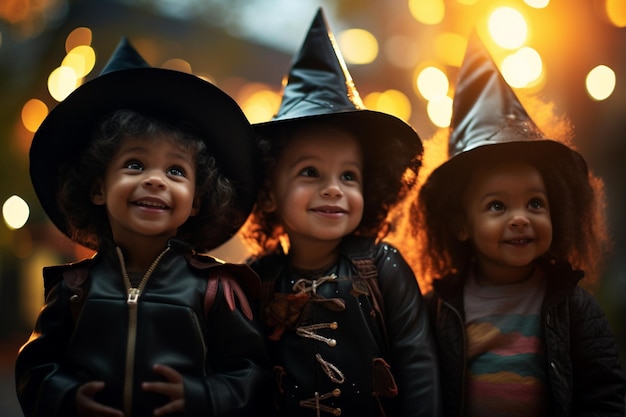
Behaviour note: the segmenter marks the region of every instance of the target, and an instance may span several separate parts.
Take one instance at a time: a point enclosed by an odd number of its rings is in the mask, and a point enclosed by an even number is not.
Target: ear
[[[104,195],[103,185],[101,180],[97,180],[92,187],[91,192],[91,200],[93,204],[98,205],[105,205],[106,201],[105,194]]]
[[[264,186],[260,192],[257,203],[260,208],[263,212],[274,212],[277,208],[276,202],[273,193],[268,186]]]

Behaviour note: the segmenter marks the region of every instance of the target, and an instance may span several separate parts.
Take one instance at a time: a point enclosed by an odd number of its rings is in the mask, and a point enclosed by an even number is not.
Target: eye
[[[506,207],[505,206],[503,202],[496,200],[491,202],[487,205],[488,210],[491,211],[500,211],[505,210]]]
[[[535,199],[531,199],[528,204],[528,207],[532,209],[541,209],[546,207],[546,205],[542,199],[538,198],[533,198]]]
[[[307,167],[299,171],[299,176],[310,177],[317,177],[319,176],[317,171],[315,168],[311,167]]]
[[[358,181],[358,176],[356,172],[350,171],[346,171],[341,175],[341,179],[344,181]]]
[[[140,162],[135,160],[132,160],[125,163],[125,168],[133,170],[143,170],[143,166]]]
[[[186,175],[186,173],[184,169],[180,167],[176,166],[169,168],[167,172],[169,174],[168,175],[185,177]]]

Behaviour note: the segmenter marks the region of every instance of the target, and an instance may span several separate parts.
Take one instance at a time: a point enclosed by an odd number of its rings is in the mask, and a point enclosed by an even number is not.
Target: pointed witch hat
[[[147,115],[178,123],[188,123],[204,141],[226,177],[233,182],[236,192],[235,207],[245,215],[250,212],[256,197],[258,177],[253,156],[254,133],[249,122],[236,102],[218,87],[191,74],[165,69],[151,67],[139,54],[124,36],[98,77],[83,84],[55,107],[44,120],[35,134],[30,149],[30,174],[34,189],[46,214],[63,233],[72,238],[66,219],[58,204],[57,194],[60,187],[58,171],[61,166],[75,162],[90,140],[92,131],[104,116],[118,109],[131,109]],[[236,230],[225,226],[216,245],[232,237]]]
[[[433,171],[427,180],[426,184],[438,181],[456,181],[480,164],[490,164],[508,156],[525,159],[539,166],[554,166],[563,175],[579,176],[580,170],[587,173],[587,165],[582,156],[564,143],[546,137],[532,120],[514,92],[505,80],[475,30],[469,38],[465,56],[459,73],[457,85],[453,101],[453,108],[449,141],[449,159]]]
[[[253,124],[253,128],[262,136],[270,139],[277,136],[277,132],[297,126],[303,122],[316,121],[337,125],[353,133],[360,142],[366,164],[369,160],[368,175],[377,175],[391,187],[401,183],[403,174],[407,169],[411,169],[416,173],[420,166],[423,149],[419,136],[411,126],[395,116],[385,113],[366,109],[363,104],[324,15],[323,9],[319,7],[299,51],[292,61],[291,67],[283,82],[282,100],[277,114],[268,122]]]

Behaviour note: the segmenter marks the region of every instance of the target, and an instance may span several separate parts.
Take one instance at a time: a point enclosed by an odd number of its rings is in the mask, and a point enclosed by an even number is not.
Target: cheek
[[[482,218],[484,219],[471,219],[464,228],[467,238],[476,241],[483,242],[498,241],[505,227],[501,222]]]
[[[551,241],[552,240],[553,232],[553,226],[551,220],[548,218],[546,219],[540,223],[542,232],[545,236],[547,238]]]
[[[297,206],[306,205],[309,201],[312,195],[312,190],[308,187],[293,185],[285,185],[279,189],[275,189],[274,194],[276,204],[282,206],[287,209],[292,206]]]
[[[364,199],[362,194],[360,191],[356,191],[351,195],[350,202],[351,208],[360,215],[362,216],[364,211]]]
[[[286,187],[274,187],[266,201],[266,211],[275,212],[282,220],[287,215],[297,211],[302,205],[306,203],[304,197],[297,189],[293,189]]]

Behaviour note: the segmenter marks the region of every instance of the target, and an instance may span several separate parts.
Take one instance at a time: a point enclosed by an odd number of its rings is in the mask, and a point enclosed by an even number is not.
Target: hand
[[[93,399],[95,394],[103,389],[105,385],[104,382],[98,381],[91,381],[80,386],[76,395],[76,399],[77,415],[80,417],[123,417],[124,415],[122,411],[109,407],[97,402]]]
[[[157,417],[176,412],[183,412],[185,408],[183,376],[172,368],[165,365],[155,364],[152,369],[158,374],[164,377],[169,382],[144,382],[142,385],[142,390],[165,395],[169,397],[171,401],[163,406],[154,410],[154,416]]]

